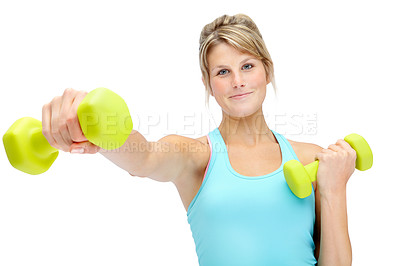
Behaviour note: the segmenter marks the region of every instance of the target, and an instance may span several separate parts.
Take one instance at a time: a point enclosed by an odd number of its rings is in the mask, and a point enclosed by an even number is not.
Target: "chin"
[[[252,115],[258,111],[260,107],[258,105],[256,109],[254,105],[252,106],[247,106],[249,107],[243,106],[239,107],[233,107],[229,108],[224,112],[231,117],[242,118]]]

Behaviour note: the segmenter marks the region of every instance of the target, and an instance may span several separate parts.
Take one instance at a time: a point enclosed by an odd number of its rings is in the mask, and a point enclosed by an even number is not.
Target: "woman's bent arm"
[[[321,209],[321,231],[320,248],[318,265],[322,266],[333,265],[351,265],[352,259],[352,251],[349,237],[347,217],[346,196],[346,189],[333,194],[325,195],[321,195],[320,199]]]
[[[352,261],[352,250],[348,230],[346,196],[346,185],[355,168],[356,154],[355,150],[344,140],[341,139],[315,155],[319,161],[319,165],[317,174],[318,190],[320,201],[321,228],[320,249],[318,264],[323,266],[332,265],[338,266],[341,265],[351,265]]]
[[[291,142],[292,145],[302,164],[306,165],[318,158],[320,162],[318,172],[317,184],[313,184],[315,189],[315,195],[316,217],[314,234],[315,250],[315,256],[318,261],[318,265],[326,266],[333,265],[351,265],[352,257],[352,251],[348,232],[346,198],[346,184],[350,176],[354,170],[354,152],[345,143],[340,142],[341,145],[330,145],[328,150],[317,145],[306,143]]]

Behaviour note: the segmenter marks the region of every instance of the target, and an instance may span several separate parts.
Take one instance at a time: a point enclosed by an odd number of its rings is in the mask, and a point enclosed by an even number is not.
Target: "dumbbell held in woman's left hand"
[[[309,164],[304,166],[297,160],[290,160],[284,164],[283,170],[286,181],[293,194],[300,198],[305,198],[309,196],[312,192],[312,187],[311,183],[316,181],[317,174],[319,162],[317,160]],[[352,148],[356,151],[357,155],[356,164],[355,168],[361,171],[367,170],[371,168],[373,163],[373,156],[372,151],[369,145],[365,139],[361,136],[353,133],[345,137],[344,140],[349,143]]]

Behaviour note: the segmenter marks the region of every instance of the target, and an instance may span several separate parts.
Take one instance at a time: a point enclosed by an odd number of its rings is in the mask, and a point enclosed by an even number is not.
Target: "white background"
[[[263,108],[271,127],[292,140],[311,142],[326,147],[349,133],[356,132],[364,136],[374,150],[374,167],[366,172],[356,171],[348,183],[348,219],[353,251],[353,265],[391,265],[398,261],[399,239],[398,191],[400,186],[398,168],[398,105],[400,48],[398,7],[394,1],[247,1],[204,1],[193,3],[186,1],[64,1],[2,1],[0,5],[0,135],[4,134],[10,125],[20,117],[31,116],[41,120],[41,107],[69,87],[89,91],[97,87],[106,87],[118,93],[125,99],[136,122],[136,127],[150,141],[155,141],[168,134],[174,133],[191,137],[201,137],[220,124],[221,112],[214,100],[210,97],[210,112],[205,108],[204,93],[198,61],[198,40],[202,27],[221,15],[243,13],[252,17],[259,27],[274,62],[279,95],[274,96],[271,85]],[[197,257],[185,210],[173,184],[132,177],[100,155],[73,155],[61,152],[57,160],[47,173],[33,177],[16,170],[8,163],[5,151],[0,148],[0,265],[197,265]]]

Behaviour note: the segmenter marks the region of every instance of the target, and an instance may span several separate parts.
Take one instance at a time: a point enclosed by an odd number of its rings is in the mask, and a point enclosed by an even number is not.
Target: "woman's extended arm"
[[[207,160],[206,156],[202,156],[199,163],[199,156],[195,156],[200,151],[209,148],[198,140],[176,135],[168,135],[156,142],[149,142],[138,131],[133,130],[124,145],[117,149],[113,150],[104,150],[88,141],[82,132],[77,115],[77,108],[87,93],[70,89],[66,89],[62,96],[55,97],[50,103],[44,105],[42,114],[43,134],[46,138],[51,146],[66,152],[87,153],[95,153],[99,152],[114,163],[132,175],[143,177],[147,177],[161,182],[174,181],[181,176],[189,176],[194,173],[207,164]]]
[[[108,159],[129,173],[134,176],[145,177],[162,182],[175,181],[180,177],[190,176],[199,170],[199,165],[204,165],[203,169],[207,163],[207,156],[195,156],[201,151],[207,151],[208,146],[195,139],[177,135],[168,135],[155,142],[150,142],[146,140],[144,136],[134,129],[123,146],[116,150],[105,150],[101,149],[99,152]],[[205,155],[208,153],[201,153]]]

